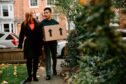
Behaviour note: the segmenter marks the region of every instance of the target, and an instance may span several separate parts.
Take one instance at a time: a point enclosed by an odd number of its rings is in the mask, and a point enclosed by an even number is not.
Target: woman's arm
[[[18,48],[22,48],[22,46],[24,39],[25,34],[24,33],[24,23],[22,23],[21,26],[21,28],[19,36],[19,43]]]

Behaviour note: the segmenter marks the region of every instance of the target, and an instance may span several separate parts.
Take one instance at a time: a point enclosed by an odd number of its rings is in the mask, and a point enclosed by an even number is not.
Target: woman
[[[33,18],[32,13],[26,13],[25,15],[25,19],[21,25],[21,29],[19,37],[19,43],[18,47],[21,48],[22,48],[23,41],[24,43],[24,47],[23,45],[24,51],[24,58],[26,58],[26,63],[28,75],[28,79],[27,77],[26,82],[28,82],[32,81],[32,76],[34,81],[38,81],[37,76],[36,78],[37,68],[38,70],[39,57],[41,53],[42,43],[41,30],[39,30],[38,24],[36,20]],[[33,71],[33,75],[32,73]]]

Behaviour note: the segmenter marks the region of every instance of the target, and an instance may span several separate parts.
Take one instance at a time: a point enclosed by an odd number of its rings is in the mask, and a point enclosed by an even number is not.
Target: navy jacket
[[[53,19],[49,20],[44,19],[44,21],[43,19],[40,23],[40,27],[41,31],[43,30],[44,26],[54,25],[59,24],[56,20]],[[43,43],[46,45],[53,44],[57,44],[57,43],[56,39],[55,41],[49,41]]]

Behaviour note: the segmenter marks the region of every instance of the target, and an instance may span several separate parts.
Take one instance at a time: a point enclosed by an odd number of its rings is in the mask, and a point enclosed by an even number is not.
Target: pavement
[[[51,80],[45,80],[46,75],[45,72],[45,67],[41,67],[43,66],[39,67],[38,71],[38,75],[37,76],[39,80],[38,82],[33,81],[25,84],[65,84],[64,79],[63,81],[63,77],[60,76],[61,69],[60,65],[63,60],[64,59],[58,59],[57,62],[57,71],[58,75],[57,76],[53,76],[52,75]]]

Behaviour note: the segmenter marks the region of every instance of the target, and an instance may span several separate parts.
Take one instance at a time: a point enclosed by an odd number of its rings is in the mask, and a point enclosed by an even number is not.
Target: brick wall
[[[15,21],[16,33],[18,36],[20,29],[21,28],[17,25],[20,23],[21,25],[21,23],[24,19],[25,18],[25,14],[26,12],[30,12],[31,11],[36,13],[37,14],[42,15],[40,14],[44,11],[43,10],[46,6],[46,0],[39,0],[39,4],[37,8],[30,8],[29,4],[29,0],[14,0],[14,13]],[[41,20],[41,16],[39,16],[39,20]]]
[[[14,16],[17,22],[18,21],[23,19],[24,10],[23,9],[23,2],[22,1],[24,0],[14,0]]]
[[[20,25],[22,21],[23,21],[25,17],[25,13],[28,12],[32,11],[33,13],[38,14],[39,14],[39,18],[38,16],[40,22],[42,20],[42,16],[41,15],[43,12],[43,10],[46,6],[46,1],[48,0],[39,0],[39,4],[37,8],[30,8],[29,1],[30,0],[14,0],[14,11],[15,21],[16,33],[18,36],[20,29],[19,23]],[[67,20],[66,19],[62,20],[60,20],[60,16],[58,17],[60,22],[58,22],[62,25],[65,25],[67,27],[66,25],[68,24],[66,24]]]
[[[36,13],[42,13],[42,12],[46,5],[46,0],[39,0],[39,4],[38,8],[30,8],[29,4],[29,0],[15,0],[14,3],[14,14],[16,19],[20,20],[24,19],[26,11],[27,12],[34,11]]]

